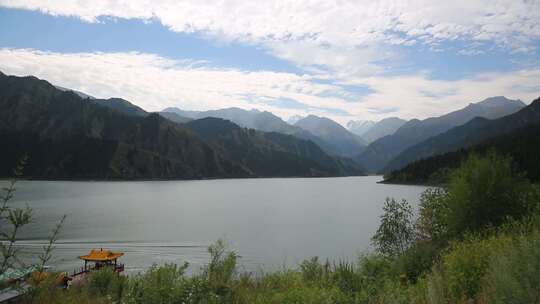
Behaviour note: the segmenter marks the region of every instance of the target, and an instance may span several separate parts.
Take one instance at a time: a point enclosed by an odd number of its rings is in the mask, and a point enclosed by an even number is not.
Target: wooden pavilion
[[[109,250],[104,250],[102,247],[100,250],[92,249],[87,255],[79,256],[80,259],[84,260],[85,263],[82,272],[87,272],[94,269],[98,269],[106,267],[109,267],[113,269],[113,271],[120,273],[124,270],[124,265],[117,262],[118,258],[125,254],[121,252],[113,252]],[[87,262],[93,262],[95,265],[89,267]]]

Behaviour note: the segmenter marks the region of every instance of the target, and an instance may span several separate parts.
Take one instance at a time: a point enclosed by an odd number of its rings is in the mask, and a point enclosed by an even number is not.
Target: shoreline
[[[416,186],[437,187],[441,187],[445,185],[443,184],[434,183],[424,182],[426,183],[420,182],[401,182],[389,180],[383,180],[376,183],[380,184],[395,185]]]
[[[0,181],[9,181],[13,180],[22,181],[55,181],[78,182],[137,182],[160,181],[195,181],[218,180],[236,180],[259,179],[314,179],[335,178],[364,177],[381,176],[379,175],[353,175],[331,176],[277,176],[237,177],[214,177],[192,178],[135,178],[131,179],[113,178],[109,179],[105,178],[37,178],[19,177],[21,178],[13,177],[0,177]]]

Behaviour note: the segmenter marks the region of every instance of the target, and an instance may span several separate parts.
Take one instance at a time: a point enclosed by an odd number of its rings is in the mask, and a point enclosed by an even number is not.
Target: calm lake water
[[[420,194],[426,187],[377,184],[381,176],[333,178],[242,179],[193,181],[98,182],[22,181],[17,184],[16,204],[26,203],[34,209],[35,221],[21,232],[24,239],[20,243],[27,256],[36,255],[53,226],[64,213],[68,215],[52,263],[57,270],[71,271],[83,264],[76,258],[92,249],[101,247],[126,252],[122,260],[130,273],[143,270],[153,264],[189,262],[195,271],[209,259],[205,248],[214,241],[222,237],[241,256],[240,263],[244,270],[251,271],[259,269],[274,270],[284,265],[295,266],[303,259],[313,256],[324,258],[354,260],[360,252],[369,250],[371,237],[378,226],[382,205],[386,197],[404,198],[416,206]]]

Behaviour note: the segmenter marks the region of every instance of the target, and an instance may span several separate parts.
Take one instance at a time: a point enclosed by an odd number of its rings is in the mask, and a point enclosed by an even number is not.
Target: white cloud
[[[291,99],[304,104],[317,114],[325,113],[315,108],[332,108],[346,110],[348,104],[346,100],[334,97],[319,97],[325,93],[337,92],[343,89],[337,86],[313,82],[311,76],[267,71],[252,72],[233,69],[216,69],[188,60],[177,61],[151,54],[135,53],[75,53],[67,54],[24,49],[5,49],[0,49],[0,68],[4,73],[18,75],[34,75],[49,81],[56,85],[81,91],[100,98],[107,98],[112,96],[125,98],[150,111],[157,111],[169,106],[177,106],[187,109],[212,109],[232,106],[251,109],[255,103],[259,109],[272,111],[286,117],[292,114],[306,114],[306,109],[286,109],[272,105],[272,100]]]
[[[382,70],[375,62],[397,55],[389,52],[388,47],[395,44],[408,45],[422,43],[438,51],[440,42],[460,40],[471,44],[473,48],[463,52],[472,53],[476,43],[489,42],[514,52],[531,52],[535,47],[534,42],[540,39],[540,1],[512,0],[461,0],[443,1],[421,0],[355,0],[329,1],[325,0],[253,1],[229,0],[225,1],[199,0],[188,1],[168,0],[132,0],[128,1],[110,0],[79,1],[67,0],[0,0],[0,5],[8,7],[37,10],[53,15],[74,16],[89,22],[96,22],[103,16],[157,20],[175,32],[197,32],[220,39],[240,41],[261,45],[277,56],[291,61],[304,67],[311,67],[311,71],[325,72],[329,71],[358,76],[372,75]]]
[[[106,98],[114,96],[125,98],[150,111],[157,111],[169,106],[176,106],[186,109],[211,109],[236,106],[247,109],[255,108],[271,111],[285,118],[294,115],[316,114],[332,118],[344,124],[351,119],[378,119],[390,116],[398,116],[406,118],[422,118],[446,113],[491,96],[503,95],[529,102],[540,95],[540,68],[531,68],[513,72],[484,74],[469,78],[455,81],[432,80],[425,74],[394,77],[375,76],[350,79],[346,84],[367,86],[374,91],[357,102],[351,102],[351,93],[337,85],[323,84],[312,76],[266,71],[251,72],[234,69],[214,69],[203,63],[186,60],[172,60],[151,54],[137,53],[71,53],[67,54],[24,49],[5,49],[0,49],[0,70],[7,74],[22,75],[34,75],[60,86],[75,89],[97,97]],[[283,99],[307,105],[306,109],[291,107],[283,108]],[[350,112],[352,116],[340,115],[339,111]],[[398,111],[384,113],[394,108]]]
[[[398,116],[409,118],[422,118],[444,114],[461,108],[471,103],[480,101],[488,97],[497,96],[504,96],[514,99],[520,99],[526,103],[529,103],[540,96],[540,69],[536,68],[503,73],[489,73],[479,74],[472,77],[452,81],[431,79],[425,74],[394,77],[370,77],[351,80],[349,84],[358,84],[367,85],[376,92],[364,98],[363,107],[361,111],[354,113],[360,117],[369,109],[376,109],[399,108]]]

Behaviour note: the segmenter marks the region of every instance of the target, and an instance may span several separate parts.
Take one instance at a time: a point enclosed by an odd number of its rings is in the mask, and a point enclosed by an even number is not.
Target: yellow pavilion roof
[[[100,249],[101,250],[92,249],[89,254],[81,256],[79,256],[80,259],[88,261],[112,261],[124,255],[124,253],[120,252],[111,252],[110,250],[106,250]]]

